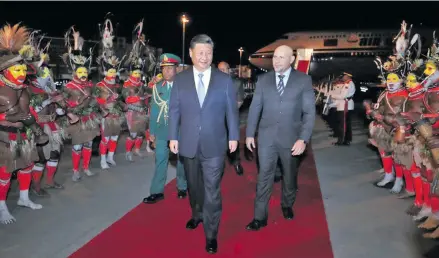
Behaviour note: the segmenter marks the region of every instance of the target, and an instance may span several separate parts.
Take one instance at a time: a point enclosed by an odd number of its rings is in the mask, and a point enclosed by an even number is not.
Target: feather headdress
[[[93,48],[89,48],[89,57],[82,55],[82,50],[84,43],[84,39],[80,35],[79,31],[75,31],[74,26],[71,26],[65,34],[64,38],[65,40],[65,45],[68,51],[61,56],[63,60],[67,65],[71,67],[72,71],[76,71],[77,68],[82,67],[86,67],[90,71],[91,69],[93,52]],[[73,49],[71,45],[70,32],[73,37],[74,47],[73,45]]]
[[[120,67],[125,56],[125,55],[120,59],[115,55],[113,47],[113,40],[115,36],[114,33],[113,26],[111,20],[107,18],[104,23],[103,29],[99,23],[101,38],[101,43],[102,51],[101,55],[97,58],[96,62],[102,67],[102,72],[105,76],[106,71],[110,69],[114,69],[118,72],[120,72]]]
[[[143,72],[145,64],[145,61],[143,55],[144,49],[146,45],[145,40],[145,36],[142,32],[143,28],[143,18],[136,26],[133,31],[133,46],[131,51],[129,54],[128,58],[125,63],[126,66],[128,66],[130,71],[139,70]]]
[[[18,23],[13,26],[7,24],[3,26],[0,30],[0,71],[17,64],[27,61],[31,60],[34,54],[34,50],[30,44],[29,46],[29,33],[28,29],[24,26],[20,26],[20,23]]]
[[[393,41],[395,44],[395,54],[388,57],[384,63],[380,57],[376,57],[375,61],[374,61],[380,71],[380,77],[382,81],[385,81],[388,74],[393,73],[397,74],[401,79],[406,77],[410,71],[412,72],[419,68],[423,63],[421,59],[419,59],[421,53],[421,49],[422,43],[419,34],[415,34],[410,40],[411,29],[412,31],[412,26],[407,30],[407,25],[404,20],[401,25],[401,29]]]

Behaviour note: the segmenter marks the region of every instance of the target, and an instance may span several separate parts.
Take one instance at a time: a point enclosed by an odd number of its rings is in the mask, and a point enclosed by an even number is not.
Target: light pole
[[[188,24],[189,20],[186,16],[187,15],[182,15],[181,20],[183,26],[182,37],[182,61],[183,67],[184,69],[185,59],[185,38],[186,24],[187,22]]]
[[[238,75],[240,79],[241,77],[241,68],[242,54],[243,50],[244,51],[242,47],[240,47],[238,51],[240,52],[240,56],[239,67],[239,75]]]

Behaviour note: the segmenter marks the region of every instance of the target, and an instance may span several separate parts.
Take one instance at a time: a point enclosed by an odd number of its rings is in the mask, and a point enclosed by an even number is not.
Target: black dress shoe
[[[178,195],[177,195],[179,199],[184,199],[187,195],[187,194],[186,190],[178,190]]]
[[[247,230],[256,231],[260,230],[263,227],[267,226],[267,221],[265,220],[263,221],[254,219],[254,220],[251,221],[246,227]]]
[[[284,218],[288,220],[292,220],[294,218],[294,214],[292,208],[286,208],[282,207],[282,211]]]
[[[196,229],[201,222],[202,224],[202,220],[200,219],[191,219],[187,222],[186,227],[188,229]]]
[[[244,172],[243,168],[241,164],[238,164],[234,165],[235,170],[237,175],[242,176]]]
[[[206,251],[211,254],[215,254],[216,253],[218,248],[217,244],[217,240],[215,239],[210,239],[212,240],[207,239],[206,242]]]
[[[143,199],[143,202],[147,204],[153,204],[159,201],[164,199],[164,194],[162,193],[158,194],[153,194],[148,197]]]

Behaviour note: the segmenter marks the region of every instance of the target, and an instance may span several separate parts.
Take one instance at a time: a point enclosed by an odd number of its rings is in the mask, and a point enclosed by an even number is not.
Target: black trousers
[[[295,201],[298,188],[297,177],[298,173],[299,157],[293,156],[291,154],[291,148],[282,148],[278,146],[263,146],[258,149],[258,153],[260,166],[258,176],[254,214],[254,218],[258,220],[264,220],[268,219],[268,206],[273,187],[276,168],[278,165],[278,160],[280,160],[283,174],[281,202],[281,206],[287,208],[292,207]]]
[[[338,140],[338,142],[351,142],[352,140],[352,134],[351,119],[353,111],[351,110],[345,114],[344,111],[337,111],[337,129],[336,133]]]
[[[202,218],[206,239],[217,239],[218,229],[222,212],[222,201],[220,187],[222,176],[224,172],[225,156],[209,158],[204,157],[200,150],[194,158],[182,157],[188,188],[189,199],[192,212],[192,218],[197,220]]]
[[[327,118],[328,123],[329,127],[333,130],[334,134],[336,133],[338,125],[338,121],[337,112],[335,108],[331,108],[328,113]]]

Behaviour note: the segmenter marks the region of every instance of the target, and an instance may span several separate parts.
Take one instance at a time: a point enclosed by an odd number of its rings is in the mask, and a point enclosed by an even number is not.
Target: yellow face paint
[[[15,83],[23,83],[26,77],[27,73],[27,66],[24,64],[18,64],[8,68],[7,71],[8,75],[5,77],[9,80]]]
[[[131,76],[135,78],[141,78],[142,74],[140,70],[135,70],[131,72]]]
[[[414,74],[410,73],[410,75],[409,73],[406,79],[406,84],[407,88],[412,89],[418,86],[418,82],[416,76]]]
[[[390,73],[387,77],[387,83],[395,83],[400,82],[400,79],[398,75],[394,73]]]
[[[426,64],[426,69],[425,67],[424,74],[426,74],[428,76],[432,75],[437,69],[437,67],[434,62],[430,61],[429,60]]]
[[[77,78],[78,78],[82,81],[86,81],[88,78],[88,72],[86,68],[84,67],[79,67],[78,69],[77,67],[76,73],[75,71]]]
[[[111,78],[112,78],[116,77],[117,73],[116,69],[112,68],[108,70],[106,74],[106,77]]]

